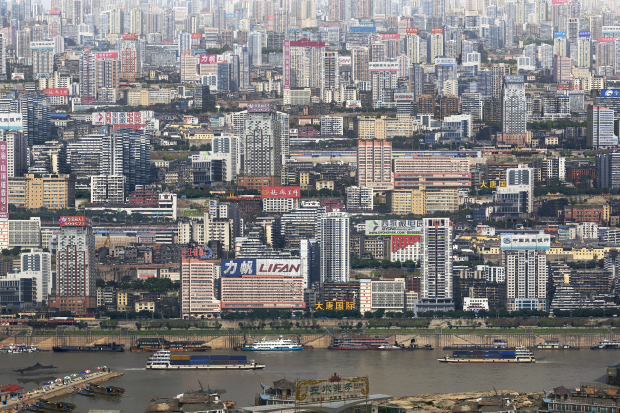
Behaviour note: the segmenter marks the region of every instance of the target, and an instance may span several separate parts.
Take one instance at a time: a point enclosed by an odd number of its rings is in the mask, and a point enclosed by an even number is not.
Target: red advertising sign
[[[443,28],[431,28],[431,33],[434,34],[443,34]]]
[[[300,198],[300,186],[289,186],[269,187],[263,186],[261,189],[261,198]]]
[[[123,34],[122,37],[123,40],[134,40],[136,39],[136,35],[134,34]]]
[[[6,222],[9,218],[8,205],[8,143],[4,141],[0,143],[0,221]]]
[[[406,28],[406,33],[409,34],[418,34],[419,30],[418,28]]]
[[[290,90],[290,50],[291,42],[288,40],[284,40],[283,43],[283,88],[285,90]]]
[[[59,15],[62,13],[58,10],[50,10],[48,14],[53,15]]]
[[[103,52],[99,53],[93,53],[96,59],[102,59],[109,58],[114,59],[118,58],[118,52]]]
[[[557,86],[558,90],[575,90],[582,89],[582,85],[563,85],[561,84]]]
[[[291,47],[325,47],[325,42],[311,41],[305,38],[303,38],[298,41],[289,41],[290,48]]]
[[[86,226],[90,224],[86,217],[84,216],[61,216],[59,220],[60,225],[61,227],[72,226],[79,226],[81,227]]]
[[[221,63],[225,62],[225,61],[222,55],[201,54],[200,57],[199,63],[202,64],[212,64]]]
[[[552,0],[552,4],[567,4],[571,1],[569,0]]]
[[[597,37],[597,42],[615,42],[616,40],[616,38],[614,37]]]
[[[273,16],[268,16],[268,21],[273,21]]]
[[[202,33],[192,33],[190,34],[192,39],[201,39],[202,35]]]
[[[67,88],[51,88],[49,89],[44,89],[42,93],[47,94],[50,96],[69,96],[69,89]]]
[[[113,124],[113,129],[119,129],[126,128],[137,129],[144,128],[147,126],[144,124],[115,124],[114,126]]]
[[[380,34],[381,38],[384,39],[400,39],[400,34]]]

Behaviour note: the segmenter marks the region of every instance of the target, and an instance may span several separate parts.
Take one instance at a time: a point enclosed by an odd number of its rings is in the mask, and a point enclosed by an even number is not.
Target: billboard
[[[250,113],[261,113],[270,112],[271,108],[269,103],[248,103],[247,106],[247,112]]]
[[[456,59],[453,58],[437,57],[435,59],[435,65],[456,65]]]
[[[77,226],[81,227],[89,225],[91,225],[90,219],[88,219],[84,216],[61,216],[59,220],[59,223],[61,227],[66,227],[70,226],[77,227]]]
[[[92,125],[142,125],[144,120],[146,120],[146,113],[142,112],[93,112],[92,115]]]
[[[261,198],[300,198],[300,186],[285,186],[273,187],[263,186],[261,189]]]
[[[400,34],[380,34],[381,38],[384,39],[401,39]]]
[[[602,33],[605,34],[613,34],[618,35],[620,32],[620,26],[603,26],[602,29]]]
[[[31,41],[30,44],[30,49],[33,50],[48,50],[55,49],[55,42],[53,41]]]
[[[336,400],[345,402],[354,399],[365,399],[369,393],[369,382],[368,377],[341,378],[335,372],[333,376],[323,380],[298,380],[296,383],[295,395],[296,405],[303,404],[323,403],[327,400],[332,401]]]
[[[591,32],[589,31],[579,31],[579,37],[591,37]]]
[[[397,62],[369,62],[368,65],[368,71],[371,72],[388,71],[392,72],[400,70],[399,69],[399,63]]]
[[[24,80],[25,76],[25,74],[23,73],[12,73],[11,76],[11,80]]]
[[[376,32],[376,27],[372,26],[354,26],[350,27],[350,32],[353,33],[372,33]]]
[[[192,39],[201,39],[202,35],[202,33],[190,33],[191,40]]]
[[[233,19],[237,16],[233,13],[227,13],[226,16],[226,18],[231,19]]]
[[[93,53],[94,57],[97,59],[102,59],[109,58],[114,59],[118,58],[118,52],[102,52],[100,53]]]
[[[570,3],[570,0],[552,0],[552,4],[566,4]]]
[[[602,89],[601,92],[600,96],[603,97],[620,97],[620,89]]]
[[[406,28],[406,33],[409,34],[418,34],[419,30],[418,28]]]
[[[212,254],[212,250],[208,247],[204,246],[205,247],[193,248],[182,248],[181,250],[182,258],[196,258],[207,259],[211,258]]]
[[[134,34],[123,34],[122,37],[123,40],[134,40],[136,39],[136,35]]]
[[[443,34],[443,28],[431,28],[431,33],[434,34]]]
[[[2,141],[0,144],[0,221],[5,222],[9,219],[8,204],[8,145],[6,141]]]
[[[554,32],[554,38],[565,38],[567,37],[566,32]]]
[[[505,77],[505,82],[508,83],[524,83],[524,76],[522,75],[508,75],[506,76]]]
[[[414,94],[412,93],[395,93],[394,95],[394,99],[397,100],[413,100],[414,98]]]
[[[422,233],[423,225],[423,220],[365,220],[365,235],[418,235]]]
[[[573,90],[582,89],[582,85],[575,85],[569,84],[571,85],[565,85],[562,84],[558,85],[558,90]]]
[[[244,259],[221,259],[221,277],[240,277],[244,275],[279,275],[287,277],[302,277],[301,259],[297,258],[254,259],[249,258]]]
[[[199,63],[202,64],[208,64],[225,63],[226,61],[223,55],[204,54],[200,54]]]
[[[51,88],[47,89],[43,89],[43,93],[48,95],[51,96],[69,96],[69,89],[67,88]]]
[[[310,40],[303,38],[305,39],[301,39],[298,41],[289,41],[290,48],[291,47],[325,47],[325,42],[312,41],[308,41]]]
[[[217,28],[205,28],[204,31],[205,34],[217,34],[219,33],[219,29]]]
[[[22,122],[22,114],[19,112],[13,112],[9,113],[0,114],[0,130],[22,130],[23,127]]]
[[[502,251],[521,250],[529,250],[542,251],[550,249],[550,235],[541,233],[511,233],[507,234],[500,234],[499,237],[501,241],[500,248]]]
[[[284,40],[283,43],[283,90],[290,90],[290,40]]]
[[[597,42],[615,42],[616,40],[616,38],[614,37],[597,37]]]
[[[347,65],[351,65],[352,60],[351,57],[352,56],[339,56],[339,64],[340,66]]]

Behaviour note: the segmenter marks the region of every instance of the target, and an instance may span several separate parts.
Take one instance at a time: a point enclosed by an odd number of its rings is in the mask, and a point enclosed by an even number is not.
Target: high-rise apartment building
[[[120,72],[119,77],[124,80],[135,81],[140,77],[141,69],[141,63],[139,41],[130,39],[124,39],[120,41],[119,51],[120,65]]]
[[[122,175],[98,175],[96,176],[91,176],[91,183],[90,187],[91,193],[91,198],[90,200],[91,204],[123,204],[125,200],[125,185],[126,177]]]
[[[127,178],[125,184],[128,190],[133,191],[135,190],[136,185],[146,185],[150,183],[151,174],[150,167],[150,139],[146,134],[144,129],[121,128],[114,131],[113,136],[108,136],[102,137],[99,170],[101,175],[123,175]]]
[[[19,177],[28,171],[28,143],[26,138],[22,132],[14,132],[7,131],[0,137],[0,141],[7,141],[7,178]]]
[[[524,83],[524,79],[522,75],[510,75],[505,77],[505,82],[502,91],[502,142],[506,144],[514,144],[520,146],[524,146],[526,139],[526,103]]]
[[[328,282],[349,282],[350,263],[349,250],[349,214],[341,212],[329,212],[320,217],[320,270],[321,284]]]
[[[55,43],[52,39],[52,41],[31,41],[30,45],[32,60],[33,78],[50,76],[54,71],[54,65]]]
[[[351,75],[353,81],[367,81],[370,79],[369,74],[369,52],[367,47],[359,47],[353,49],[351,53],[352,77]]]
[[[357,157],[358,183],[359,187],[369,187],[379,191],[388,191],[394,189],[392,166],[392,143],[388,141],[370,140],[358,140]]]
[[[589,105],[587,111],[587,140],[586,145],[590,148],[597,149],[610,148],[614,148],[618,146],[618,137],[614,132],[614,110],[599,106]]]
[[[219,261],[183,257],[181,261],[181,289],[180,293],[181,309],[181,318],[197,318],[201,317],[210,318],[216,317],[220,312],[220,302],[215,295],[216,268],[219,264]]]
[[[532,310],[546,311],[546,294],[548,276],[546,258],[546,253],[550,248],[550,236],[542,232],[538,233],[508,233],[500,235],[500,265],[505,268],[505,272],[507,296],[507,311]]]
[[[53,209],[60,209],[73,208],[75,205],[75,179],[72,175],[56,174],[25,174],[25,177],[20,177],[10,178],[8,182],[8,203],[19,207],[23,207],[27,209],[38,209],[42,208]]]
[[[96,101],[97,93],[96,61],[96,59],[92,53],[87,52],[80,55],[79,62],[79,73],[80,95],[84,104],[90,104]]]
[[[421,284],[421,299],[452,299],[452,224],[448,218],[423,218],[422,242],[423,260],[421,264],[423,270]]]
[[[281,127],[276,114],[271,112],[269,104],[250,104],[248,107],[248,112],[243,135],[245,154],[244,173],[246,176],[267,177],[280,177],[280,172],[282,164],[281,157],[282,146],[281,141]]]
[[[32,93],[25,93],[20,96],[20,103],[24,136],[26,137],[29,146],[43,144],[51,139],[50,103],[48,95],[40,95]]]
[[[514,168],[508,168],[506,171],[506,177],[505,186],[501,186],[495,189],[493,194],[494,208],[494,214],[498,216],[515,217],[515,216],[524,217],[530,216],[533,212],[534,182],[533,169],[525,165],[521,164]]]
[[[56,287],[54,293],[49,296],[49,306],[60,311],[69,311],[74,314],[85,314],[96,310],[95,263],[95,241],[90,220],[83,216],[69,216],[60,218],[61,231],[57,238],[58,242],[56,261]]]
[[[52,279],[51,262],[51,253],[45,252],[41,249],[36,248],[29,251],[31,252],[24,252],[20,254],[21,266],[20,275],[32,278],[36,278],[37,302],[44,305],[48,302],[48,297],[52,292],[53,283]]]

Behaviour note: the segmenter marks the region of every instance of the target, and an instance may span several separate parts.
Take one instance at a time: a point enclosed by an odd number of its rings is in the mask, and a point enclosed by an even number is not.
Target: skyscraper
[[[250,57],[250,62],[252,66],[262,66],[262,49],[263,45],[262,42],[262,38],[263,34],[260,32],[252,31],[248,38],[248,49]]]
[[[522,75],[510,75],[505,77],[505,81],[502,91],[502,142],[508,144],[523,146],[526,141],[526,102],[524,84],[524,79]]]
[[[126,188],[131,191],[135,190],[136,185],[146,185],[150,183],[151,174],[150,171],[150,140],[146,135],[144,129],[137,129],[123,128],[115,130],[113,136],[106,136],[101,138],[101,150],[99,170],[101,175],[124,175],[126,178]]]
[[[422,269],[421,286],[421,301],[425,302],[433,307],[452,306],[453,289],[452,282],[452,224],[449,218],[423,218],[422,241],[422,246],[423,256],[421,265]]]
[[[110,28],[110,34],[124,34],[124,11],[120,8],[113,8],[110,12],[110,22],[109,26]]]
[[[120,41],[119,53],[120,63],[120,72],[119,77],[124,80],[134,81],[140,77],[141,71],[139,41],[130,39],[124,39]]]
[[[244,175],[258,177],[273,177],[279,180],[282,163],[281,158],[281,127],[276,114],[271,112],[269,104],[248,104],[248,114],[245,124],[245,128],[243,137],[245,150]]]
[[[320,219],[320,272],[321,284],[328,282],[349,282],[349,277],[350,266],[349,249],[349,214],[342,212],[330,212],[323,215]]]
[[[51,135],[50,106],[49,97],[46,95],[40,95],[32,93],[21,94],[21,108],[23,128],[23,132],[28,142],[28,146],[43,144],[50,139]]]
[[[52,279],[51,262],[51,253],[38,249],[31,249],[30,252],[21,253],[21,275],[29,277],[36,278],[37,296],[37,301],[40,303],[47,303],[48,297],[52,292],[53,283]]]
[[[214,317],[218,315],[220,311],[220,301],[215,298],[215,283],[216,275],[215,266],[220,262],[211,261],[195,258],[183,257],[181,263],[181,289],[180,293],[181,309],[181,318],[208,317]]]
[[[55,293],[49,296],[49,306],[60,311],[69,311],[74,314],[83,314],[94,311],[96,307],[96,293],[94,267],[96,263],[95,256],[95,242],[91,224],[89,219],[83,216],[70,216],[68,217],[61,217],[60,222],[61,231],[58,237],[57,257],[56,261],[57,269]]]
[[[366,140],[368,141],[358,140],[357,157],[358,181],[358,186],[363,187],[369,187],[379,191],[386,191],[394,189],[393,175],[392,170],[392,143],[388,141]]]
[[[96,60],[93,54],[89,52],[80,54],[79,63],[80,94],[83,104],[91,104],[96,100],[97,92],[96,62]]]
[[[618,147],[618,136],[615,135],[614,130],[614,110],[598,106],[589,105],[587,111],[587,140],[586,145],[590,148],[597,149]]]
[[[550,249],[550,235],[541,233],[509,233],[500,235],[500,263],[505,269],[507,296],[507,311],[532,310],[546,311],[546,293],[548,274],[546,260],[546,251]]]

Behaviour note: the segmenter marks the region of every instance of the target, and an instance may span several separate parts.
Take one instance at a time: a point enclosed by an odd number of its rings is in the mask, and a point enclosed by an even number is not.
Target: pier
[[[82,389],[89,383],[98,384],[114,378],[122,376],[123,372],[104,372],[100,374],[77,382],[72,382],[59,388],[47,389],[44,394],[42,387],[33,389],[29,391],[30,395],[26,396],[19,400],[9,400],[7,404],[0,406],[0,413],[4,413],[15,412],[15,406],[20,406],[25,403],[29,403],[31,404],[42,399],[46,400],[59,397],[70,394],[75,393],[75,387]],[[36,391],[36,395],[32,393]]]

